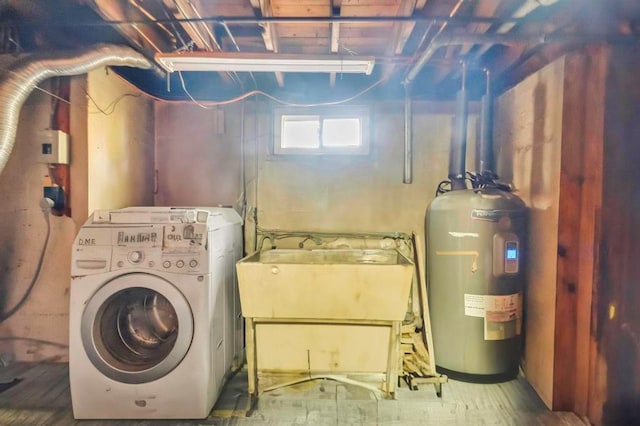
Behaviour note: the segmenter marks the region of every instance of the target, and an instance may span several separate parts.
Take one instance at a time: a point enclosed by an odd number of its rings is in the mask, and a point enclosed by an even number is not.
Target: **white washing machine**
[[[111,419],[204,418],[208,416],[231,368],[241,366],[243,355],[243,326],[234,264],[242,255],[241,217],[231,208],[211,208],[137,207],[117,210],[95,212],[81,229],[73,246],[70,297],[70,384],[74,417],[78,419],[93,418]]]

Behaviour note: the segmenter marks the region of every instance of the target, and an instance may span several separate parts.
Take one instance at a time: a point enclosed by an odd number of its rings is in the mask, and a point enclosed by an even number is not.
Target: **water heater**
[[[524,282],[524,244],[527,212],[524,202],[512,193],[493,187],[480,189],[466,189],[447,192],[434,199],[428,208],[426,218],[427,248],[427,267],[429,299],[435,355],[438,369],[454,378],[488,382],[507,380],[516,376],[521,355],[522,313]]]

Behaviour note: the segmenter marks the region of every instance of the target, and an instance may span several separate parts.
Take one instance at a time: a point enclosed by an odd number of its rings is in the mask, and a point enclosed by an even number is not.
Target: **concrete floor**
[[[398,389],[395,400],[380,399],[373,392],[357,386],[326,380],[320,380],[274,390],[252,400],[247,396],[246,373],[242,371],[230,379],[208,419],[196,421],[109,420],[85,421],[74,421],[71,409],[67,364],[17,364],[0,368],[0,382],[18,378],[22,379],[18,384],[0,394],[0,425],[45,425],[49,426],[84,425],[88,426],[197,425],[503,425],[582,425],[587,424],[572,413],[549,412],[523,377],[507,383],[491,385],[470,384],[452,381],[444,385],[442,398],[438,398],[432,385],[424,385],[414,392],[405,385]]]

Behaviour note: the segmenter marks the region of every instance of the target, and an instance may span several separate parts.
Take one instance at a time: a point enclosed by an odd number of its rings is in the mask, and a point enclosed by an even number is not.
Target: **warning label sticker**
[[[485,296],[482,295],[464,294],[465,315],[475,317],[485,317]]]
[[[521,334],[522,324],[522,293],[516,293],[508,295],[484,295],[464,294],[465,315],[467,316],[484,318],[484,340],[504,340],[515,336]]]

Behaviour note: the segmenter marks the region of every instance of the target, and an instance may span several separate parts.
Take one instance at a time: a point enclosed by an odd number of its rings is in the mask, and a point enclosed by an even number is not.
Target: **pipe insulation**
[[[54,76],[72,76],[86,73],[91,70],[105,66],[126,66],[147,69],[152,68],[152,63],[141,54],[129,47],[109,44],[101,44],[76,50],[43,54],[35,54],[18,60],[0,76],[0,142],[0,175],[5,167],[14,145],[20,111],[26,99],[40,82]]]

